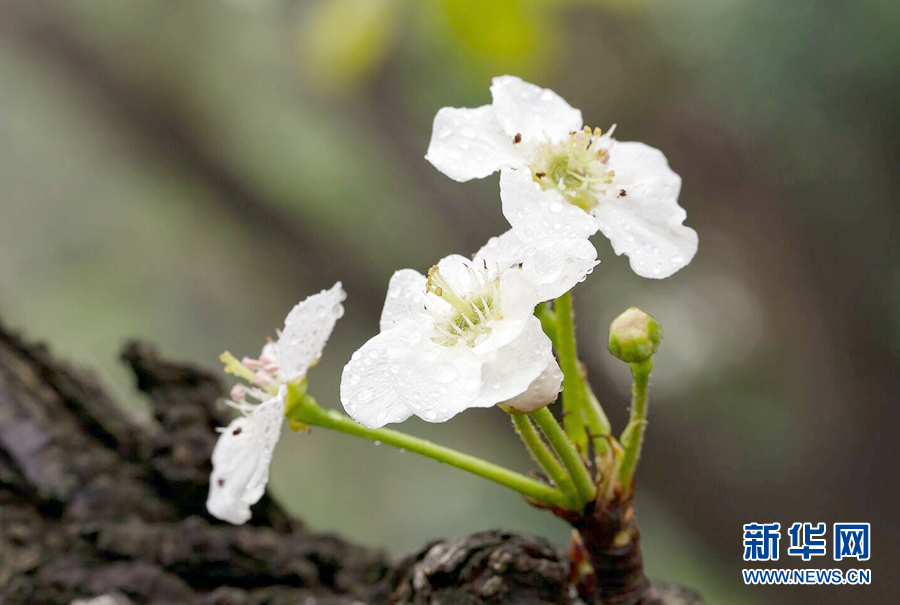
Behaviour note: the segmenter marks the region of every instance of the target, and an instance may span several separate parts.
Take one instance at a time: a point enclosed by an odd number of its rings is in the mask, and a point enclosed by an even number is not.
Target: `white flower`
[[[381,332],[358,350],[344,369],[341,384],[341,401],[348,414],[365,426],[373,428],[405,420],[414,414],[429,422],[444,422],[466,409],[510,402],[520,411],[533,411],[555,400],[563,378],[552,352],[552,345],[534,314],[535,286],[519,271],[499,272],[454,254],[443,259],[424,276],[411,269],[399,270],[391,278],[381,319]]]
[[[537,245],[531,243],[520,238],[513,229],[500,236],[491,238],[475,255],[475,264],[485,263],[489,266],[496,266],[502,271],[512,268],[520,268],[522,272],[536,287],[536,303],[557,298],[564,294],[585,278],[598,263],[596,250],[587,239],[547,240]]]
[[[343,315],[342,301],[347,297],[339,281],[330,289],[309,297],[294,307],[288,315],[277,342],[266,343],[258,359],[248,358],[239,361],[228,353],[222,355],[226,372],[235,374],[248,384],[236,384],[231,393],[232,401],[226,402],[241,411],[242,415],[234,420],[222,432],[212,454],[212,471],[206,509],[215,517],[234,524],[243,524],[251,518],[250,507],[262,497],[268,480],[269,468],[285,414],[284,400],[287,392],[287,384],[304,379],[309,368],[317,362],[337,320]]]
[[[495,77],[491,89],[493,104],[475,108],[442,108],[435,117],[432,137],[426,157],[437,168],[455,180],[464,181],[501,171],[501,196],[504,215],[521,239],[538,244],[550,239],[577,239],[590,237],[600,229],[610,240],[616,253],[629,255],[632,270],[643,277],[666,278],[689,263],[697,250],[697,232],[683,225],[687,213],[677,204],[681,181],[660,151],[639,142],[616,142],[609,133],[583,126],[582,114],[555,93],[510,76]]]

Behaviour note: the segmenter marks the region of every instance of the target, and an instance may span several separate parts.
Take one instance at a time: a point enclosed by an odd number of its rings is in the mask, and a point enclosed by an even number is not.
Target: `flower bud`
[[[630,363],[639,363],[647,360],[655,353],[659,346],[662,336],[662,330],[659,324],[653,317],[636,307],[631,307],[621,314],[610,324],[608,346],[610,352],[621,360]]]

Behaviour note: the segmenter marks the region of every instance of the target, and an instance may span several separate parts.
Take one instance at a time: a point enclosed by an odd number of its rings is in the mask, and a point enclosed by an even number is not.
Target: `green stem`
[[[518,434],[535,460],[567,497],[572,508],[577,507],[578,495],[573,480],[566,469],[549,449],[534,427],[528,415],[511,411],[509,414]]]
[[[369,429],[355,422],[352,418],[338,412],[321,408],[311,396],[300,393],[291,385],[286,402],[287,417],[297,423],[329,429],[403,449],[451,465],[507,487],[528,497],[543,503],[564,508],[570,507],[566,497],[560,490],[516,472],[467,454],[412,436],[390,429]]]
[[[653,365],[652,357],[644,361],[630,364],[633,377],[631,406],[629,423],[623,432],[620,438],[624,451],[618,470],[618,484],[627,490],[631,489],[634,475],[640,456],[647,419],[649,394],[649,378]]]
[[[566,432],[583,453],[587,450],[587,437],[590,432],[596,454],[603,456],[609,448],[608,438],[611,433],[611,425],[599,402],[586,381],[577,354],[574,320],[574,311],[570,291],[555,300],[556,327],[553,340],[564,376],[563,406],[565,411],[564,424]]]
[[[587,419],[587,426],[589,431],[593,438],[593,442],[596,454],[601,457],[605,455],[610,448],[609,438],[612,431],[611,424],[590,385],[585,381],[585,389],[587,400],[585,407]]]
[[[530,414],[553,448],[566,468],[574,483],[579,500],[579,509],[583,508],[587,503],[593,501],[596,496],[596,486],[580,455],[572,442],[546,406]]]
[[[582,411],[584,399],[584,385],[578,365],[571,292],[567,293],[556,299],[554,305],[557,321],[555,333],[555,343],[561,369],[564,375],[562,402],[564,411],[563,418],[563,424],[565,432],[571,440],[583,452],[587,450],[587,433],[585,429],[584,418]]]
[[[547,302],[542,302],[536,306],[534,313],[541,323],[544,332],[554,343],[556,340],[556,332],[557,318],[555,312],[552,310]]]

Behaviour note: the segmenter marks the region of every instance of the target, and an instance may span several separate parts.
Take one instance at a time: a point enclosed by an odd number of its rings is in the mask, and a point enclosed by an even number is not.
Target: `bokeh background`
[[[699,587],[713,604],[896,603],[900,536],[897,459],[900,276],[896,210],[900,88],[900,9],[894,0],[631,0],[577,1],[248,0],[23,2],[0,0],[0,317],[99,373],[140,414],[147,410],[116,357],[126,337],[150,338],[168,353],[215,367],[221,350],[254,355],[297,300],[342,279],[348,292],[347,311],[310,383],[320,401],[336,406],[340,370],[354,349],[375,333],[386,281],[398,267],[423,269],[450,252],[469,254],[507,227],[499,208],[497,179],[455,184],[422,160],[439,107],[487,104],[490,76],[511,72],[556,90],[598,127],[617,123],[619,139],[644,141],[665,151],[684,181],[681,201],[702,241],[691,266],[662,283],[635,277],[602,237],[596,241],[603,263],[576,292],[579,335],[594,386],[620,428],[627,404],[628,370],[605,352],[605,325],[624,308],[635,303],[658,317],[667,333],[654,374],[650,430],[640,473],[639,513],[649,574]],[[316,528],[335,530],[398,555],[436,538],[501,527],[541,534],[562,545],[568,536],[565,526],[499,487],[403,453],[319,431],[281,440],[271,486],[277,497]],[[871,521],[873,546],[871,587],[743,587],[742,523]],[[438,427],[411,420],[403,428],[524,470],[529,465],[501,411],[479,409]],[[827,557],[807,564],[786,554],[786,535],[777,567],[854,567]]]

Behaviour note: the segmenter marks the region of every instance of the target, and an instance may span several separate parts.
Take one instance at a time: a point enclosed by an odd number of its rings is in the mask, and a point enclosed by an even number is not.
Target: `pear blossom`
[[[288,315],[277,341],[266,343],[258,358],[245,357],[239,361],[226,351],[222,356],[226,372],[234,374],[243,380],[232,388],[227,404],[242,412],[221,433],[212,454],[212,471],[206,509],[215,517],[233,524],[243,524],[251,518],[250,506],[261,499],[268,481],[269,469],[285,415],[285,400],[288,384],[305,380],[308,369],[317,363],[336,322],[344,313],[342,301],[347,297],[339,281],[330,289],[311,296],[295,306]]]
[[[469,408],[487,408],[504,402],[520,411],[533,411],[556,400],[563,376],[552,352],[552,345],[533,313],[537,289],[521,271],[503,271],[453,254],[441,260],[424,275],[408,268],[397,272],[391,277],[380,323],[381,332],[361,347],[344,368],[341,383],[341,402],[349,415],[370,429],[402,421],[415,415],[429,422],[443,422]]]
[[[474,256],[475,262],[480,262],[506,270],[518,268],[535,286],[537,303],[557,298],[564,294],[585,278],[598,263],[596,248],[586,239],[547,240],[537,244],[524,240],[513,230],[508,230],[505,234],[491,238]]]
[[[584,126],[581,113],[554,92],[507,75],[492,79],[492,104],[474,108],[443,108],[437,113],[426,158],[442,172],[459,182],[485,177],[499,170],[503,213],[520,238],[537,246],[548,240],[585,239],[599,230],[609,239],[617,255],[628,255],[633,272],[644,277],[664,279],[688,264],[699,246],[696,232],[683,224],[687,214],[677,203],[682,180],[670,167],[662,152],[640,142],[619,142],[612,138],[614,127],[607,133]]]

